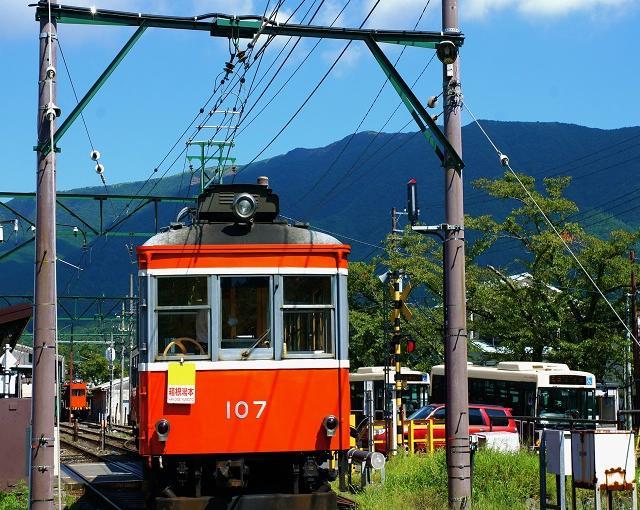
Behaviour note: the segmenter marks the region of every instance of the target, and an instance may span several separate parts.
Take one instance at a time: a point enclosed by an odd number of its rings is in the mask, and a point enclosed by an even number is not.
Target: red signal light
[[[416,345],[416,344],[415,340],[411,339],[407,339],[406,350],[407,353],[411,353],[414,352]]]

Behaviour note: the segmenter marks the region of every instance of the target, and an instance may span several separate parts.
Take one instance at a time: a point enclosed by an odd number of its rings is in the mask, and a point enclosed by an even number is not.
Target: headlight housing
[[[233,201],[232,208],[233,213],[237,220],[247,222],[251,220],[255,214],[257,209],[257,204],[255,199],[250,193],[242,193],[235,196]]]

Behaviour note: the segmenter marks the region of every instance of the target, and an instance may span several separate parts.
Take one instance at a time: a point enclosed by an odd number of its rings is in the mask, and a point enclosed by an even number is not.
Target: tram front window
[[[595,393],[593,389],[550,387],[544,387],[538,389],[538,412],[540,417],[568,418],[579,419],[593,419],[595,412]]]
[[[332,277],[327,276],[283,276],[284,288],[283,315],[284,355],[324,356],[331,355],[333,351],[333,333]]]
[[[208,278],[200,277],[158,277],[157,282],[157,300],[156,315],[158,340],[157,349],[157,359],[165,359],[169,357],[198,356],[208,356],[209,350],[209,319],[210,311],[208,295]]]
[[[270,301],[269,296],[269,277],[237,277],[220,277],[221,297],[221,326],[222,330],[221,349],[250,349],[271,348],[271,336],[269,322]]]

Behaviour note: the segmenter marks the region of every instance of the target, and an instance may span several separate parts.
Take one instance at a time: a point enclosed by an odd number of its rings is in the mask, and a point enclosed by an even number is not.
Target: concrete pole
[[[124,425],[124,410],[122,407],[123,398],[122,397],[122,386],[124,386],[124,341],[125,343],[124,337],[121,337],[122,343],[120,346],[120,392],[118,405],[119,415],[118,422],[120,425]]]
[[[56,224],[55,147],[45,155],[41,150],[37,152],[36,213],[33,362],[32,433],[31,439],[30,506],[32,510],[52,510],[54,505],[53,492],[54,458],[55,382],[56,305],[57,301],[56,280]],[[40,21],[39,40],[39,99],[37,117],[37,143],[41,147],[51,140],[55,131],[55,115],[51,108],[56,99],[56,85],[55,76],[57,45],[57,31],[56,20],[42,17]]]
[[[633,369],[633,405],[634,409],[640,409],[640,348],[637,343],[632,337]],[[637,285],[636,281],[635,268],[632,268],[631,277],[631,291],[630,289],[631,308],[630,312],[632,336],[638,340],[638,329],[637,292]],[[630,251],[629,257],[631,262],[635,265],[635,251]],[[638,427],[639,421],[637,415],[634,415],[634,427]]]
[[[466,316],[465,264],[463,193],[462,173],[445,158],[445,216],[448,227],[445,232],[444,260],[445,282],[445,355],[447,410],[445,423],[449,505],[451,509],[469,508],[471,503],[470,458],[468,427],[467,341]],[[461,123],[461,93],[459,73],[459,58],[452,64],[443,64],[444,129],[446,137],[458,154],[462,156]],[[459,33],[457,0],[442,0],[443,31],[444,35]],[[451,229],[452,225],[458,225],[461,229]]]
[[[69,403],[68,422],[71,423],[73,422],[73,413],[71,409],[72,386],[74,379],[74,324],[72,323],[70,332],[71,336],[70,341],[70,349],[69,372]]]
[[[113,419],[113,390],[114,368],[115,356],[114,343],[113,332],[111,332],[110,343],[110,349],[112,349],[113,358],[109,361],[110,377],[109,391],[108,402],[108,415],[107,426],[108,430],[111,430],[111,426]]]

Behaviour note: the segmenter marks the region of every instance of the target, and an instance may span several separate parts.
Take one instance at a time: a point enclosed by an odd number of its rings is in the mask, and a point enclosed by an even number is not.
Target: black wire
[[[348,191],[350,185],[356,182],[362,177],[356,175],[356,181],[346,184],[345,179],[349,178],[355,170],[360,168],[374,157],[388,145],[407,128],[410,124],[414,122],[413,118],[404,124],[397,132],[392,134],[384,143],[365,159],[360,161],[387,125],[395,115],[403,103],[399,102],[395,109],[361,152],[358,157],[345,173],[340,180],[336,182],[328,192],[322,194],[320,198],[310,205],[315,208],[320,207],[325,200],[336,192],[341,193]],[[420,133],[419,131],[413,133],[403,142],[390,152],[384,156],[375,164],[374,168],[394,154],[405,145]],[[430,59],[413,82],[411,86],[413,88],[424,74],[435,57],[435,52]]]
[[[566,174],[567,171],[573,170],[572,166],[577,163],[593,156],[607,152],[614,148],[623,144],[640,138],[640,133],[612,144],[607,144],[606,146],[581,156],[564,162],[558,165],[529,174],[533,177],[540,176],[551,177]],[[467,194],[465,198],[465,203],[469,204],[484,203],[489,201],[485,199],[478,201],[474,199],[486,197],[483,191],[474,191]],[[572,176],[573,181],[574,180],[611,168],[611,165],[590,173]],[[605,157],[584,164],[580,168],[608,158]],[[637,146],[631,146],[615,153],[616,155],[632,148]],[[562,171],[549,174],[551,172],[563,167]],[[445,202],[438,202],[433,205],[443,205]]]
[[[79,100],[74,83],[71,76],[69,67],[68,67],[67,63],[62,46],[58,40],[58,44],[66,72],[77,104]],[[81,111],[80,116],[85,129],[86,134],[92,150],[94,150],[94,145],[87,126],[83,113]]]
[[[262,113],[279,94],[315,50],[322,39],[320,39],[308,53],[301,63],[297,67],[280,88],[251,120],[238,132],[238,136],[250,126]],[[247,119],[249,115],[257,105],[286,63],[301,40],[299,36],[289,52],[259,96],[252,105],[245,115],[243,120]],[[351,0],[348,0],[341,10],[330,25],[332,27],[344,10],[349,4]],[[313,15],[309,20],[308,24],[310,24],[318,13],[325,0],[322,0]],[[272,64],[273,65],[286,46],[293,38],[290,38]],[[257,86],[261,83],[261,79]]]
[[[369,107],[355,129],[327,169],[320,176],[315,182],[314,184],[309,187],[308,191],[301,196],[294,205],[298,204],[307,198],[315,189],[329,174],[351,143],[375,105],[384,89],[389,82],[389,78],[387,75],[381,86]],[[431,1],[432,0],[427,0],[427,1],[413,28],[413,32],[416,30],[426,11]],[[408,46],[404,46],[396,59],[393,65],[397,66]]]
[[[347,43],[333,63],[305,100],[279,131],[259,152],[255,157],[236,174],[237,175],[248,168],[253,163],[266,151],[293,121],[311,99],[315,93],[324,82],[349,47],[353,41],[352,40]],[[359,27],[362,28],[377,7],[381,0],[377,0]]]

